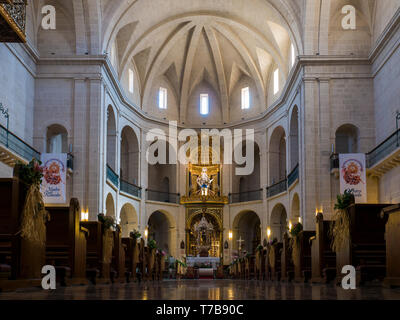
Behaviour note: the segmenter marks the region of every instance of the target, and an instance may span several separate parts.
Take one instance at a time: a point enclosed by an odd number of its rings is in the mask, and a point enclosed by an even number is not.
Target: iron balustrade
[[[288,180],[286,179],[283,180],[267,188],[267,198],[270,198],[274,196],[287,191],[288,187]]]
[[[67,168],[73,171],[74,167],[74,156],[70,153],[68,153],[67,156]]]
[[[387,156],[392,153],[400,147],[399,139],[400,131],[400,130],[396,130],[392,135],[380,144],[374,149],[366,155],[367,159],[367,167],[370,168],[372,167]]]
[[[120,189],[121,191],[133,196],[138,197],[136,198],[141,198],[141,192],[142,188],[134,184],[132,184],[128,182],[121,179],[120,182]]]
[[[165,192],[147,189],[146,190],[146,200],[161,202],[171,203],[175,203],[178,204],[180,200],[180,194],[172,193]]]
[[[400,147],[400,129],[398,129],[390,136],[366,155],[366,164],[367,168],[371,168],[386,157],[395,151]],[[335,169],[339,169],[339,155],[335,153],[331,155],[330,160],[331,166],[331,170]]]
[[[4,146],[17,154],[28,162],[34,159],[40,160],[41,156],[40,152],[39,152],[12,133],[0,124],[0,143],[4,145]]]
[[[262,200],[262,193],[263,189],[258,189],[260,190],[248,191],[244,192],[236,193],[229,194],[229,197],[230,203],[237,203],[248,202],[253,201]]]
[[[288,179],[288,187],[292,186],[294,183],[299,177],[299,164],[296,165],[296,166],[288,176],[287,181]]]
[[[107,179],[112,183],[118,188],[119,188],[119,177],[108,164],[107,166]]]
[[[335,169],[339,169],[339,155],[335,153],[333,153],[332,155],[331,153],[330,160],[330,167],[331,171]]]

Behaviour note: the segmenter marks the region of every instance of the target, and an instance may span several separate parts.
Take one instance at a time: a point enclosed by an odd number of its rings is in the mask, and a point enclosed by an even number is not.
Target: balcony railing
[[[68,153],[67,156],[67,168],[71,170],[72,172],[74,168],[74,156],[70,153]]]
[[[263,189],[258,189],[260,190],[249,191],[238,193],[229,194],[229,200],[231,204],[236,203],[248,202],[253,201],[262,200],[262,193]]]
[[[267,198],[270,198],[274,196],[284,192],[287,191],[288,185],[288,180],[286,179],[283,180],[267,188]]]
[[[370,152],[366,154],[366,164],[367,168],[371,168],[386,157],[395,151],[400,148],[400,130],[398,130],[389,137]],[[331,170],[335,169],[339,169],[339,155],[335,153],[331,155],[330,160],[331,166]]]
[[[112,184],[118,188],[119,188],[119,177],[108,164],[107,166],[107,178]]]
[[[171,193],[158,191],[146,189],[146,200],[161,202],[170,203],[174,203],[178,204],[180,200],[180,194]]]
[[[22,158],[29,162],[34,158],[40,161],[40,153],[21,139],[12,133],[4,127],[0,125],[0,143],[4,145],[4,146],[12,151]]]
[[[121,179],[120,182],[120,189],[121,191],[133,196],[138,197],[136,198],[141,198],[141,192],[142,188]]]
[[[288,187],[292,186],[299,177],[299,164],[296,165],[296,166],[288,176]]]
[[[367,153],[367,167],[370,168],[372,167],[399,148],[400,148],[400,130],[398,130],[395,132],[388,138],[380,144],[374,149],[371,152]]]
[[[335,169],[339,169],[339,155],[335,153],[333,153],[332,155],[331,153],[330,160],[330,167],[331,171]]]
[[[25,42],[26,40],[25,32],[26,22],[26,0],[2,0],[0,4],[0,27],[1,31],[0,36],[0,42]]]

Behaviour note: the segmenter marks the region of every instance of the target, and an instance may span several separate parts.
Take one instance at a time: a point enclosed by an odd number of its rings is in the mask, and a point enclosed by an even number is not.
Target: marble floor
[[[15,292],[0,293],[0,300],[400,300],[400,289],[386,289],[377,284],[373,284],[354,290],[346,291],[339,287],[331,285],[319,285],[284,283],[273,283],[254,281],[226,280],[167,280],[160,283],[137,283],[108,285],[61,287],[53,291],[46,291],[39,289],[19,290]]]

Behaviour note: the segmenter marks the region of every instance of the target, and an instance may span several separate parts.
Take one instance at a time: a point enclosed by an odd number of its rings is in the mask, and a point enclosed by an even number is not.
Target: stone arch
[[[161,249],[165,251],[170,254],[172,253],[174,249],[172,228],[173,230],[175,227],[174,219],[172,217],[169,213],[163,210],[154,211],[149,217],[147,222],[149,234],[148,235],[148,239],[153,239],[157,242],[157,246]]]
[[[297,106],[294,106],[294,107],[291,114],[289,127],[290,126],[289,140],[290,146],[290,170],[293,170],[299,163],[299,110]]]
[[[271,232],[271,239],[272,239],[276,238],[278,241],[282,241],[284,235],[287,231],[287,212],[284,206],[285,205],[278,203],[273,209],[271,213],[271,219],[270,217],[271,225],[270,224]]]
[[[67,153],[69,152],[68,148],[68,133],[67,129],[63,126],[59,124],[53,124],[47,127],[46,138],[46,152],[49,153]]]
[[[233,186],[233,193],[242,193],[246,198],[246,193],[252,193],[260,189],[261,187],[261,182],[260,178],[261,174],[261,159],[260,148],[257,142],[244,140],[241,146],[242,149],[240,151],[240,147],[238,144],[234,149],[234,153],[238,152],[239,154],[248,158],[246,153],[247,143],[254,143],[254,168],[253,172],[249,175],[236,175],[236,169],[245,167],[245,165],[238,165],[235,161],[235,157],[233,156],[232,176]],[[256,200],[251,198],[251,194],[250,197],[247,201]]]
[[[139,142],[134,130],[131,127],[127,126],[122,129],[121,135],[121,139],[120,162],[120,175],[121,179],[131,184],[138,185],[139,183],[139,164],[140,160],[139,147]]]
[[[259,216],[256,212],[252,211],[241,211],[235,218],[232,225],[233,229],[233,238],[232,247],[237,253],[239,249],[239,244],[238,240],[242,239],[244,241],[242,244],[243,251],[245,251],[248,253],[254,253],[258,245],[261,244],[261,220]]]
[[[116,210],[114,198],[112,194],[110,193],[109,193],[106,198],[106,216],[109,216],[115,219],[116,219]]]
[[[335,135],[335,152],[339,154],[342,153],[346,154],[347,153],[357,153],[359,149],[359,128],[352,124],[344,124],[337,129]]]
[[[120,224],[122,231],[122,237],[129,237],[130,232],[134,230],[138,230],[138,216],[136,211],[133,205],[129,203],[126,203],[122,208],[120,212]]]
[[[171,197],[171,193],[177,193],[177,181],[176,176],[177,164],[169,164],[169,156],[170,152],[175,152],[172,146],[166,141],[166,154],[167,164],[162,164],[158,163],[153,165],[148,163],[148,190],[150,190],[153,195],[157,197],[156,199],[151,199],[153,200],[165,202],[176,202],[172,200],[176,197]],[[164,183],[166,180],[167,177],[169,183],[168,188]]]
[[[285,179],[287,175],[287,171],[286,138],[286,134],[284,128],[278,125],[274,130],[271,136],[269,144],[269,175],[270,185],[277,183]]]
[[[301,219],[300,206],[300,199],[298,194],[296,193],[295,193],[292,199],[291,206],[291,215],[290,213],[291,218],[295,223],[300,222],[299,219],[300,217]]]
[[[107,109],[107,153],[106,158],[107,164],[112,170],[116,171],[116,155],[117,133],[117,124],[116,115],[111,105],[109,105]]]

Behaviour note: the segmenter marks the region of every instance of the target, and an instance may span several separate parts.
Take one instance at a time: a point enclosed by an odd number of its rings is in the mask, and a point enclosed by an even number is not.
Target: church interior
[[[400,0],[11,0],[0,0],[0,300],[84,299],[111,300],[400,300],[400,4]]]

